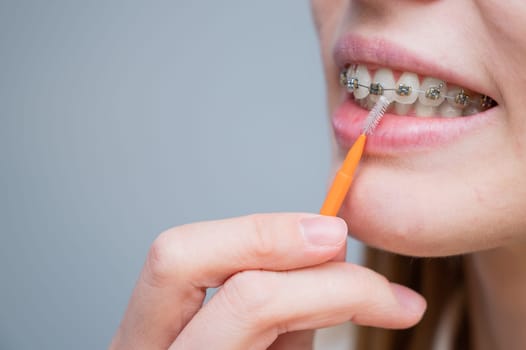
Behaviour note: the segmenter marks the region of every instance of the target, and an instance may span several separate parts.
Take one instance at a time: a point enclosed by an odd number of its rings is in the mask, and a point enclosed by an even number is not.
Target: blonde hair
[[[419,292],[426,298],[428,305],[427,310],[421,322],[416,326],[407,330],[390,330],[368,327],[358,327],[356,346],[356,350],[425,350],[432,349],[435,336],[442,315],[448,301],[454,297],[455,292],[465,293],[463,259],[462,257],[435,258],[412,258],[370,248],[366,248],[365,265],[383,275],[391,281],[405,285]],[[461,305],[460,321],[459,326],[456,330],[452,349],[469,349],[469,326],[466,307],[464,301]]]

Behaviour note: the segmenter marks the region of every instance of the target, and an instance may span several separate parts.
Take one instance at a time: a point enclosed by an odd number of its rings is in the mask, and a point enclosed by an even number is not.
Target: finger
[[[341,262],[346,261],[347,245],[347,241],[340,250],[331,260],[332,261],[337,262]]]
[[[227,277],[236,272],[249,269],[288,270],[326,262],[340,252],[346,241],[347,229],[345,222],[339,218],[305,214],[264,214],[247,216],[228,220],[215,221],[177,227],[162,234],[153,245],[151,253],[153,266],[149,277],[162,283],[165,276],[171,278],[177,272],[177,278],[186,280],[199,287],[213,287],[221,285]]]
[[[372,271],[355,265],[331,262],[319,266],[288,272],[248,271],[237,274],[227,281],[214,298],[198,312],[177,338],[170,349],[205,348],[207,344],[214,344],[214,349],[266,349],[281,334],[300,330],[313,329],[335,325],[350,320],[356,324],[387,328],[404,328],[412,326],[420,320],[425,309],[425,302],[422,297],[406,288],[389,282],[383,277]]]
[[[341,262],[346,261],[347,249],[347,239],[345,243],[340,250],[330,261],[339,262]]]
[[[309,214],[269,214],[248,216],[240,218],[188,225],[172,229],[160,235],[153,244],[114,343],[118,343],[124,340],[135,343],[135,347],[166,349],[179,332],[201,306],[207,287],[219,286],[230,276],[240,271],[253,269],[286,270],[319,264],[327,261],[337,254],[346,241],[347,229],[344,221],[340,219]]]

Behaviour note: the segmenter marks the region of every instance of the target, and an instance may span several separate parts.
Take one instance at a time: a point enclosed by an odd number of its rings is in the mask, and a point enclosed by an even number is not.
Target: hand
[[[308,214],[265,214],[218,221],[198,223],[174,228],[162,233],[153,243],[123,319],[110,347],[112,349],[255,349],[310,349],[312,345],[312,332],[304,331],[338,324],[350,320],[357,324],[389,328],[408,328],[419,321],[426,307],[423,298],[407,288],[389,282],[382,276],[361,266],[332,261],[346,245],[347,227],[342,219]],[[206,288],[221,287],[208,303],[203,306]]]

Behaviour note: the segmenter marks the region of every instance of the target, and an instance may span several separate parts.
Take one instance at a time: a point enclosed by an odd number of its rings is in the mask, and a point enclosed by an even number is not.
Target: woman
[[[361,123],[376,94],[390,95],[392,108],[368,142],[364,160],[339,216],[345,220],[308,214],[260,215],[177,227],[161,234],[152,246],[127,311],[112,344],[112,349],[310,349],[314,329],[348,321],[371,327],[359,329],[358,349],[519,349],[526,343],[523,320],[526,313],[526,276],[521,271],[526,258],[523,234],[526,229],[526,121],[523,117],[526,101],[520,94],[526,83],[522,65],[526,54],[523,24],[526,19],[526,5],[517,0],[502,5],[492,0],[387,1],[383,0],[312,0],[312,4],[326,74],[330,119],[335,135],[335,161],[339,163],[358,132]],[[373,270],[341,262],[347,232],[378,250],[369,249],[367,263]],[[209,303],[202,307],[206,287],[223,286]],[[424,297],[394,282],[398,281],[419,291]]]

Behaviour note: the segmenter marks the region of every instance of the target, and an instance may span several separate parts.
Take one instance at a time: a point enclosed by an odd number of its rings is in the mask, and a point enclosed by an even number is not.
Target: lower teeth
[[[393,103],[390,109],[392,113],[403,116],[430,117],[444,117],[448,118],[473,115],[482,112],[484,109],[471,105],[464,108],[460,108],[453,106],[446,99],[437,107],[423,105],[418,100],[413,104],[402,104],[398,102]],[[362,108],[369,110],[373,107],[378,96],[371,95],[362,99],[354,99]]]

